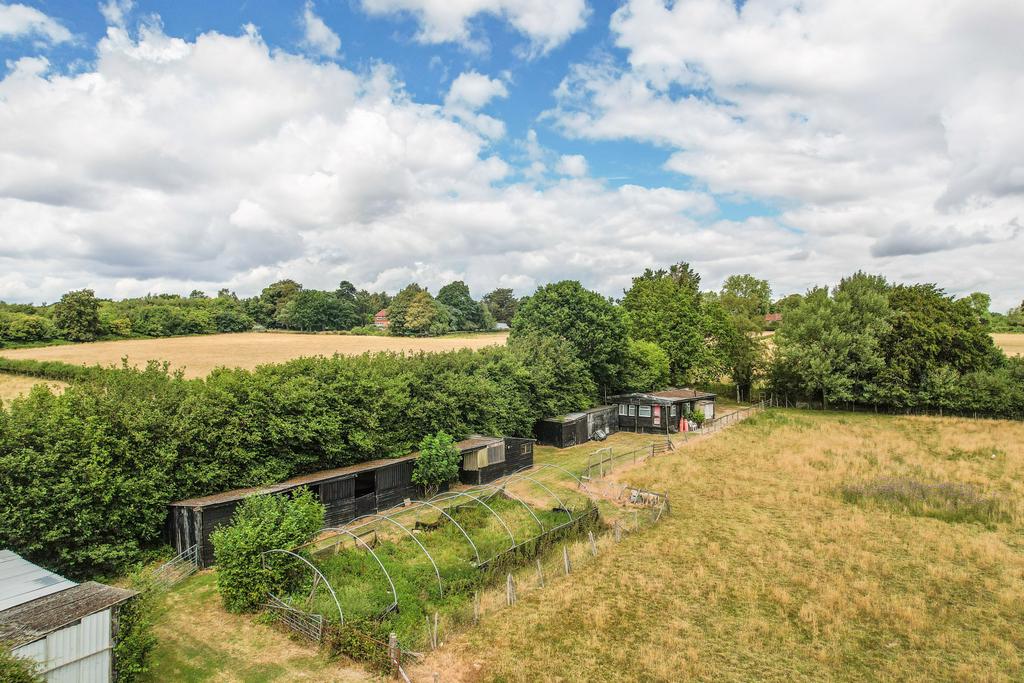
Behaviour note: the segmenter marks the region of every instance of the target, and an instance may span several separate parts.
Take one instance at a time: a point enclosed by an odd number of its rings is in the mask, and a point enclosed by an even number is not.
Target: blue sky
[[[51,300],[65,289],[90,285],[107,297],[228,286],[249,294],[277,277],[295,277],[311,286],[330,286],[343,276],[362,286],[395,289],[414,279],[434,289],[450,279],[464,278],[477,294],[499,285],[527,293],[543,282],[569,277],[614,296],[643,268],[690,260],[713,288],[731,273],[748,272],[770,279],[777,295],[829,283],[858,268],[900,279],[933,281],[953,292],[990,291],[999,309],[1022,299],[1015,270],[1024,252],[1020,119],[1024,61],[1010,27],[1023,10],[1013,0],[954,1],[939,9],[925,0],[910,0],[899,8],[838,0],[812,3],[714,0],[596,2],[592,0],[352,0],[208,2],[0,2],[0,154],[9,161],[0,173],[0,227],[9,239],[0,250],[0,300]]]

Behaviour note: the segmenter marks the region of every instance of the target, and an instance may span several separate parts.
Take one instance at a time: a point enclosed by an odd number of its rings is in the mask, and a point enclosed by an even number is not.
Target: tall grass
[[[840,495],[844,501],[856,504],[873,504],[898,512],[921,517],[929,517],[948,522],[977,522],[987,525],[1011,521],[1014,516],[1012,504],[1006,499],[998,496],[985,495],[971,485],[951,482],[926,482],[904,477],[893,477],[851,484],[845,484],[840,487]]]

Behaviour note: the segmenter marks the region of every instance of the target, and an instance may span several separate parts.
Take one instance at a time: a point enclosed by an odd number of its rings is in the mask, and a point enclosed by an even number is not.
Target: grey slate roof
[[[26,560],[10,550],[0,550],[0,611],[73,587],[75,583]]]
[[[90,615],[131,599],[138,593],[90,581],[79,585],[72,585],[68,588],[7,609],[0,612],[0,640],[12,648],[32,642]]]

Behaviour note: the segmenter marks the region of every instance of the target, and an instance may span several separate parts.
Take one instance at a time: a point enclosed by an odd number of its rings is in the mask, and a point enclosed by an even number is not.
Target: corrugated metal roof
[[[26,560],[10,550],[0,550],[0,610],[5,610],[53,593],[65,590],[77,584]]]
[[[136,592],[89,581],[80,585],[73,585],[58,592],[47,595],[0,612],[0,640],[13,647],[34,641],[77,621],[134,597]]]
[[[262,487],[253,487],[236,489],[214,494],[177,501],[170,504],[175,506],[196,507],[202,507],[239,500],[251,495],[279,493],[302,486],[330,480],[338,477],[375,469],[416,458],[417,454],[413,454],[397,458],[387,458],[368,461],[344,467],[297,476],[280,483]]]
[[[617,409],[615,405],[601,405],[582,411],[570,413],[563,415],[545,418],[541,421],[549,422],[564,423],[573,421],[584,418],[588,415]]]
[[[501,437],[493,437],[477,435],[472,436],[456,443],[456,448],[462,453],[487,446],[494,445],[498,443],[503,443],[504,439]]]

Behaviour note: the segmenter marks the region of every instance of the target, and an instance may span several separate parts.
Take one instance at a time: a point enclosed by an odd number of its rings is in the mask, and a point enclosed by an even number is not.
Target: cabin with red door
[[[632,393],[610,396],[607,402],[618,405],[618,425],[620,430],[625,431],[659,433],[668,434],[686,430],[685,420],[698,411],[708,420],[714,419],[716,394],[684,388],[646,393]]]

